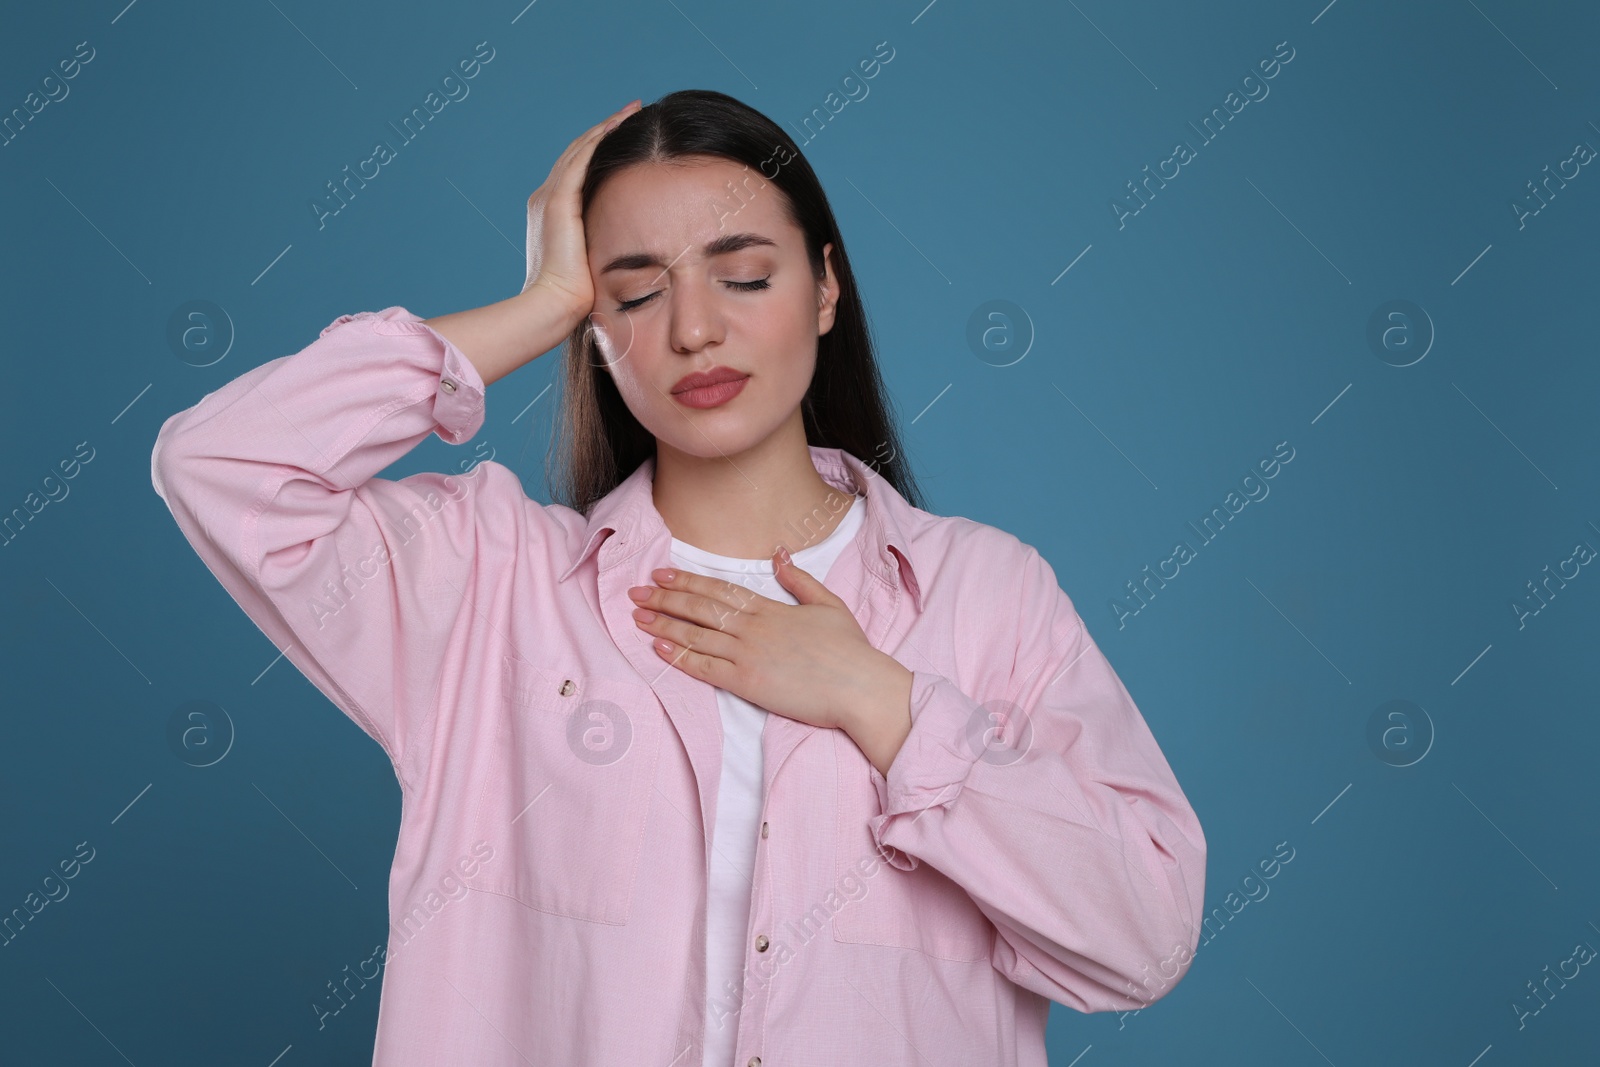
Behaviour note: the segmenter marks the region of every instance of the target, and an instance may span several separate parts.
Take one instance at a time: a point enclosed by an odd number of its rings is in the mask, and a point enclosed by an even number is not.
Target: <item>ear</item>
[[[823,246],[824,276],[818,282],[818,332],[819,336],[828,332],[834,324],[836,316],[836,307],[840,292],[840,285],[833,269],[831,253],[834,247],[831,242]]]

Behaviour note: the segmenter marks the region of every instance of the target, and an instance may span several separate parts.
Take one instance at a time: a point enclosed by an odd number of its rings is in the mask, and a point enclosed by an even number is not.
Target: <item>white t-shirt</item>
[[[759,834],[763,776],[762,732],[769,712],[721,688],[716,691],[722,728],[723,752],[711,858],[707,922],[707,1010],[703,1067],[732,1067],[743,988],[742,969],[748,952],[747,929],[755,857]],[[744,586],[762,596],[790,605],[798,601],[777,582],[770,559],[745,559],[714,554],[674,538],[671,542],[671,559],[677,567]],[[795,565],[824,582],[831,566],[856,535],[865,515],[861,496],[857,495],[836,527],[823,541],[790,553]]]

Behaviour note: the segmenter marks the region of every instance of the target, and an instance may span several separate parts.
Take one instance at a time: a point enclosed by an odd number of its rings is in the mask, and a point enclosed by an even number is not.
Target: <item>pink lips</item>
[[[730,400],[742,390],[750,375],[720,365],[707,372],[697,372],[684,376],[673,386],[672,395],[677,401],[691,408],[704,409],[718,406]]]

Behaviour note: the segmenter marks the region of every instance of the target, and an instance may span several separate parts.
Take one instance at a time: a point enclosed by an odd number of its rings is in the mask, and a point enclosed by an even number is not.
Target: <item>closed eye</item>
[[[770,288],[769,277],[747,282],[730,281],[723,283],[739,291],[756,291]],[[659,290],[636,299],[622,302],[616,309],[619,314],[636,309],[655,296],[659,294]]]

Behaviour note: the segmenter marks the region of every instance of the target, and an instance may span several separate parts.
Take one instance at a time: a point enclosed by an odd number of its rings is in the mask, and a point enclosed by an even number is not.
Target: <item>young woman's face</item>
[[[590,320],[601,357],[632,414],[661,443],[697,457],[731,456],[757,445],[790,419],[800,419],[799,406],[812,380],[819,336],[832,327],[838,290],[831,262],[832,244],[825,246],[826,275],[821,281],[811,272],[802,231],[785,216],[783,193],[756,170],[717,156],[630,166],[609,178],[590,204],[584,231],[596,302]],[[729,369],[743,384],[691,390],[686,375]]]

